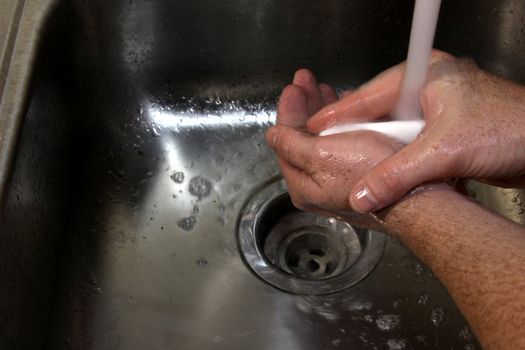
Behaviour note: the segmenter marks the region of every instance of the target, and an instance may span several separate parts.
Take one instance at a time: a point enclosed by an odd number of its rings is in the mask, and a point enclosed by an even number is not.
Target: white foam
[[[326,136],[356,131],[365,130],[377,132],[389,137],[393,138],[406,145],[410,143],[418,136],[425,125],[424,120],[409,120],[407,121],[393,121],[381,122],[359,123],[336,125],[325,130],[318,135],[322,136]]]

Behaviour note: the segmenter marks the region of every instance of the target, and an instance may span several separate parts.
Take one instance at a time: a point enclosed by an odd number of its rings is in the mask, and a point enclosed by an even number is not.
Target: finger
[[[323,106],[329,104],[333,104],[331,103],[337,102],[338,98],[337,94],[333,88],[330,85],[326,84],[319,84],[319,88],[323,102]]]
[[[308,173],[312,169],[308,169],[312,164],[311,160],[314,155],[313,149],[315,149],[315,137],[314,137],[292,128],[278,125],[267,130],[266,135],[266,141],[278,154],[281,157],[288,163]]]
[[[296,128],[304,128],[307,119],[309,115],[307,110],[306,101],[306,96],[302,88],[295,85],[289,85],[284,88],[279,100],[277,115],[277,124],[283,125]]]
[[[305,68],[297,70],[294,76],[293,84],[298,86],[302,88],[306,96],[306,100],[308,115],[310,116],[314,114],[320,110],[324,106],[322,97],[321,92],[318,85],[315,77],[311,71]]]
[[[285,161],[282,157],[278,157],[278,162],[283,176],[287,184],[288,190],[294,206],[299,209],[306,210],[311,209],[311,205],[307,202],[307,198],[310,198],[313,191],[314,195],[319,195],[317,186],[308,174]]]
[[[397,201],[416,186],[426,182],[443,178],[447,176],[453,176],[453,158],[439,147],[435,146],[426,147],[425,141],[419,139],[402,149],[391,157],[379,163],[358,182],[351,191],[349,200],[352,208],[359,213],[366,213],[383,208]]]
[[[371,81],[361,87],[356,91],[347,95],[335,103],[326,106],[309,119],[307,123],[307,129],[312,133],[317,134],[333,125],[347,122],[368,121],[381,118],[389,114],[394,108],[397,99],[402,78],[404,65],[402,64],[391,68],[380,74]]]

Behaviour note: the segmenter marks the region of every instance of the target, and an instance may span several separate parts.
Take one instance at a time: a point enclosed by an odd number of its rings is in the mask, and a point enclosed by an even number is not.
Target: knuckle
[[[378,165],[378,172],[380,176],[379,178],[381,183],[380,188],[375,191],[374,195],[380,198],[389,199],[393,194],[395,195],[401,189],[404,184],[401,175],[399,171],[394,170],[386,165],[380,164],[382,165]]]
[[[307,210],[307,206],[305,202],[296,196],[291,194],[291,200],[293,205],[298,209],[303,210]]]
[[[444,88],[446,88],[446,84],[440,79],[435,79],[431,80],[423,87],[420,98],[423,102],[428,103],[433,102],[438,99],[438,98],[443,91]]]
[[[298,201],[295,197],[291,197],[291,200],[294,207],[301,210],[304,210],[302,203],[303,202]]]
[[[433,48],[431,55],[431,61],[434,62],[452,61],[456,59],[456,57],[446,52],[440,50],[434,49]]]
[[[282,94],[280,95],[297,95],[301,94],[301,90],[296,86],[292,84],[289,84],[284,88]]]
[[[458,155],[457,152],[458,147],[456,147],[457,142],[456,138],[452,135],[448,136],[442,137],[429,145],[429,153],[427,157],[431,157],[440,163],[442,169],[446,169],[450,168],[453,164]]]
[[[468,69],[470,70],[478,67],[477,64],[473,58],[469,57],[461,57],[456,59],[458,60],[456,61],[461,68]]]
[[[287,133],[285,134],[281,132],[279,135],[277,142],[280,153],[286,160],[289,160],[293,151],[293,144],[291,139]]]
[[[373,105],[368,97],[363,94],[362,94],[358,97],[357,104],[359,106],[359,110],[361,110],[363,114],[367,115],[371,114],[373,109]]]

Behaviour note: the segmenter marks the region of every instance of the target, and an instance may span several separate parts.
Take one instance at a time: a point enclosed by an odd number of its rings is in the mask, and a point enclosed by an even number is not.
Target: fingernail
[[[375,198],[366,185],[361,184],[357,186],[356,194],[351,199],[351,205],[354,210],[358,212],[364,213],[372,211],[378,207],[378,200]]]

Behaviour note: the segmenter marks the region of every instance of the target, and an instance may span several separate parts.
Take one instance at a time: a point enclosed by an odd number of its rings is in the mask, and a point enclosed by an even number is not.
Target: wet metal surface
[[[302,349],[479,349],[476,341],[441,283],[398,242],[388,237],[381,262],[364,280],[343,292],[322,296],[303,296],[282,292],[259,279],[244,262],[239,251],[236,228],[241,210],[252,193],[280,175],[274,157],[263,141],[263,131],[274,121],[277,96],[299,66],[311,68],[325,81],[343,89],[356,86],[405,57],[412,4],[393,1],[176,1],[160,0],[66,1],[26,0],[17,37],[11,40],[12,61],[2,61],[4,93],[0,102],[1,142],[0,175],[3,195],[0,232],[0,347],[4,349]],[[439,48],[475,58],[482,67],[521,82],[525,81],[522,1],[488,1],[464,2],[445,1],[436,43]]]

